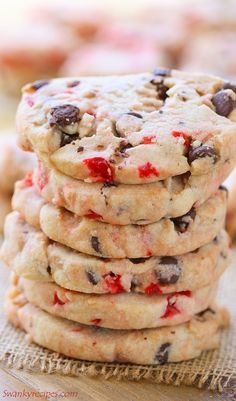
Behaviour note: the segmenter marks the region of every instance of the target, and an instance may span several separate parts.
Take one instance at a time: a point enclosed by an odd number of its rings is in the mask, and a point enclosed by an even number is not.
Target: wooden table
[[[160,385],[146,381],[133,382],[112,380],[107,380],[100,378],[91,378],[83,376],[75,378],[56,374],[51,375],[41,374],[34,374],[14,369],[10,369],[0,363],[0,400],[37,400],[44,401],[48,400],[52,401],[65,400],[71,401],[75,400],[84,401],[221,401],[230,401],[235,399],[233,395],[233,390],[228,390],[222,394],[210,392],[206,390],[200,390],[195,388],[182,386],[178,387],[164,385]],[[24,397],[11,397],[6,396],[7,392],[23,392],[23,390],[30,392],[34,391],[39,392],[52,392],[44,397],[32,397],[28,398]],[[62,392],[73,392],[78,393],[71,396],[67,394],[62,398]],[[57,396],[53,392],[58,392]]]

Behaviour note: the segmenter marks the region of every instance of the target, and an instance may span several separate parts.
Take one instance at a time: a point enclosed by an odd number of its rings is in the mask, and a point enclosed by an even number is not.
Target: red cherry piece
[[[56,291],[54,294],[53,303],[53,305],[61,305],[61,306],[65,304],[65,302],[60,299]]]
[[[142,144],[151,144],[155,143],[155,138],[157,137],[153,136],[144,136],[142,140]]]
[[[101,218],[102,220],[102,216],[96,213],[91,210],[90,209],[88,213],[83,216],[90,219],[100,220]]]
[[[75,327],[70,330],[73,332],[79,332],[83,331],[83,328],[81,327]]]
[[[176,301],[172,303],[171,300],[173,298],[179,296],[184,296],[191,297],[192,294],[191,291],[185,290],[187,291],[182,291],[173,293],[167,297],[168,304],[165,313],[160,317],[163,318],[168,318],[180,313],[181,313],[177,307],[176,306]]]
[[[154,293],[162,294],[162,291],[160,287],[155,283],[151,283],[151,284],[147,286],[144,290],[146,294],[150,295]]]
[[[151,176],[152,175],[159,176],[159,173],[157,169],[149,162],[147,162],[147,163],[138,167],[139,173],[139,177],[142,178],[146,178]]]
[[[87,159],[83,160],[83,162],[87,167],[90,171],[91,177],[95,178],[95,180],[93,181],[100,182],[112,182],[113,180],[113,170],[108,161],[101,157],[93,157],[95,158]]]
[[[34,106],[34,102],[31,96],[27,96],[25,99],[27,104],[28,104],[29,107],[33,107]]]
[[[86,110],[88,111],[84,112],[96,118],[96,113],[90,110]]]
[[[31,187],[33,184],[33,176],[32,172],[28,172],[25,177],[23,181],[22,182],[22,187]]]
[[[37,181],[36,183],[39,190],[42,191],[44,187],[48,184],[48,176],[47,172],[43,169],[42,162],[40,161],[38,161],[38,170],[39,172],[37,177]]]
[[[119,293],[124,291],[124,289],[120,281],[121,277],[121,275],[117,274],[118,275],[112,274],[107,274],[109,275],[105,276],[105,282],[108,288],[110,293],[114,294]]]
[[[176,138],[181,137],[184,139],[184,145],[188,148],[189,148],[191,140],[191,137],[187,134],[181,131],[173,131],[172,134],[172,136]]]
[[[97,326],[98,325],[100,324],[101,320],[102,319],[96,318],[98,319],[94,319],[89,322],[92,323],[92,324]]]
[[[163,319],[175,316],[175,315],[180,313],[180,312],[176,306],[175,307],[175,303],[172,305],[171,305],[168,303],[165,313],[160,317]]]
[[[146,255],[148,257],[154,256],[153,255],[153,254],[151,250],[147,250]]]

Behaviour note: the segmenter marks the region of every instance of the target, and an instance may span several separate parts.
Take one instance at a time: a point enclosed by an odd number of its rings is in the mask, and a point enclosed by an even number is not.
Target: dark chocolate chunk
[[[51,275],[51,267],[49,266],[48,265],[47,270],[48,274]]]
[[[103,188],[113,187],[117,187],[118,185],[116,183],[112,182],[105,182],[102,187]]]
[[[78,135],[76,134],[72,135],[64,134],[66,133],[61,133],[61,136],[60,147],[62,147],[72,142],[73,141],[78,139]]]
[[[220,185],[219,188],[221,190],[225,191],[227,195],[227,198],[229,193],[228,187],[227,189],[224,185]]]
[[[35,81],[34,83],[32,83],[31,87],[36,91],[42,87],[49,84],[50,81],[48,80],[39,80]]]
[[[180,266],[178,265],[178,261],[176,258],[167,256],[165,257],[161,257],[160,260],[159,264],[155,270],[155,272],[157,279],[159,283],[165,285],[172,284],[176,283],[179,279],[180,278],[181,270]]]
[[[200,312],[196,315],[197,319],[201,321],[205,321],[206,319],[205,313],[206,315],[206,313],[210,313],[215,314],[215,312],[212,308],[208,307],[208,308]]]
[[[128,259],[132,262],[131,263],[135,264],[144,263],[150,258],[130,258]]]
[[[99,239],[98,241],[98,237],[94,236],[92,236],[91,239],[91,245],[94,250],[98,253],[101,253],[100,244]]]
[[[228,91],[223,89],[224,90],[221,90],[214,95],[212,99],[212,102],[215,107],[216,111],[216,113],[222,116],[227,117],[233,110],[236,106],[236,103],[232,98],[230,94]]]
[[[125,141],[121,141],[120,145],[119,146],[119,150],[121,153],[125,153],[126,150],[132,148],[133,146],[129,143]]]
[[[74,124],[80,120],[80,109],[77,107],[73,105],[68,104],[64,104],[64,105],[57,106],[51,109],[51,117],[49,121],[50,125],[50,126],[54,126],[65,127],[69,125]]]
[[[211,157],[214,164],[217,162],[219,157],[215,149],[209,146],[205,145],[203,145],[193,148],[191,147],[188,154],[188,161],[190,165],[193,161],[194,161],[200,158]]]
[[[77,86],[81,83],[80,82],[79,80],[75,80],[70,82],[67,84],[68,89],[69,88],[72,88]]]
[[[153,72],[154,75],[156,76],[167,77],[171,76],[171,69],[163,68],[156,68]]]
[[[151,79],[151,84],[155,85],[157,93],[158,98],[161,100],[166,101],[164,100],[168,97],[167,92],[169,89],[168,87],[164,85],[163,80],[159,81],[159,82],[154,79],[152,81]]]
[[[125,114],[131,115],[138,118],[142,119],[143,118],[141,114],[134,112],[129,112]]]
[[[88,280],[92,285],[96,285],[98,283],[100,279],[97,273],[91,270],[87,271],[86,272],[86,273]]]
[[[77,150],[78,153],[83,151],[84,149],[84,147],[83,146],[79,146]]]
[[[227,253],[223,251],[222,252],[221,250],[220,255],[223,259],[227,259]]]
[[[236,93],[236,83],[226,82],[222,87],[222,89],[229,89]]]
[[[167,362],[168,362],[169,352],[169,351],[171,344],[170,342],[165,342],[167,343],[163,343],[159,348],[153,360],[159,364],[163,364]]]
[[[175,228],[178,232],[183,233],[186,231],[192,219],[193,221],[196,215],[196,212],[194,208],[191,208],[189,212],[182,216],[169,219],[174,223],[175,227]]]

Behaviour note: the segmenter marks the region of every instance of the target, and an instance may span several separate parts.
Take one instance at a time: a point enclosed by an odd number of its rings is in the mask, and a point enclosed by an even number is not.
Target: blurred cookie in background
[[[144,41],[140,41],[129,46],[114,46],[111,44],[94,43],[85,45],[73,53],[71,55],[65,63],[60,71],[60,76],[95,75],[117,75],[138,73],[144,71],[153,70],[156,65],[160,65],[165,66],[169,64],[167,58],[163,52],[157,52],[155,47]]]
[[[35,165],[35,156],[29,152],[25,152],[21,150],[17,147],[16,141],[16,137],[10,133],[4,132],[5,133],[0,132],[0,145],[1,149],[0,164],[0,233],[2,233],[4,222],[5,216],[10,212],[11,208],[11,198],[13,193],[14,187],[15,182],[23,178],[26,174],[31,172]]]
[[[210,73],[221,76],[225,78],[231,79],[236,81],[236,31],[230,31],[221,31],[215,32],[211,31],[205,32],[193,38],[186,47],[182,57],[181,68],[191,72],[195,71],[199,72]]]
[[[111,17],[109,14],[109,18],[104,9],[95,4],[91,4],[80,2],[76,2],[63,0],[54,2],[50,2],[35,6],[32,11],[32,15],[40,22],[40,21],[44,24],[52,24],[57,27],[63,29],[67,28],[72,32],[87,41],[92,39],[98,31],[102,25],[107,23],[107,22]]]
[[[0,31],[2,31],[0,46],[0,92],[16,96],[20,96],[21,87],[26,83],[40,79],[46,79],[57,75],[58,70],[65,60],[72,49],[76,47],[78,40],[68,31],[51,26],[32,22],[32,23],[19,24],[8,29],[7,34],[2,25]]]

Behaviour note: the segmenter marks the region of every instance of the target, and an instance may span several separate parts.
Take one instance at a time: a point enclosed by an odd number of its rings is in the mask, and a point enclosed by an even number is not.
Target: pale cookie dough
[[[104,259],[79,253],[57,243],[51,241],[40,231],[27,224],[19,213],[15,211],[8,215],[5,225],[4,239],[0,254],[1,258],[15,273],[23,278],[40,281],[53,281],[64,288],[85,293],[95,293],[100,294],[104,293],[137,292],[149,294],[157,293],[162,294],[187,290],[193,291],[199,288],[209,285],[217,280],[227,267],[231,260],[229,246],[229,238],[223,229],[212,242],[192,252],[175,257],[157,257],[133,259]]]
[[[0,234],[2,234],[4,226],[5,219],[7,215],[11,210],[11,199],[10,195],[6,194],[0,192]]]
[[[54,79],[38,89],[32,84],[25,86],[17,115],[17,128],[20,146],[27,150],[34,150],[43,161],[66,175],[89,182],[140,184],[158,181],[190,171],[192,175],[206,174],[215,169],[217,165],[235,157],[236,147],[236,122],[230,120],[235,119],[236,91],[234,86],[216,77],[179,72],[175,70],[157,69],[153,74],[149,73],[135,75],[102,77],[90,77]]]
[[[97,256],[116,258],[134,258],[156,256],[169,256],[178,255],[192,251],[200,247],[213,240],[218,233],[223,227],[225,222],[226,208],[226,199],[227,195],[225,189],[220,189],[210,198],[203,204],[197,208],[192,208],[186,215],[170,219],[162,219],[156,223],[145,225],[128,225],[124,226],[116,225],[112,225],[91,219],[87,218],[81,218],[70,212],[50,204],[43,205],[42,197],[37,192],[34,186],[23,186],[24,182],[19,182],[20,186],[16,187],[13,199],[13,208],[21,213],[27,222],[37,228],[40,228],[50,239],[60,243],[80,252]]]
[[[103,295],[93,294],[86,294],[65,289],[53,283],[48,283],[20,278],[18,284],[28,301],[53,315],[58,316],[84,324],[116,329],[138,329],[177,325],[189,320],[196,314],[206,309],[212,303],[216,293],[216,284],[201,288],[193,292],[188,290],[180,292],[175,292],[167,295],[151,294],[152,295],[128,293],[130,294],[107,294]]]
[[[36,160],[35,156],[28,152],[29,153],[24,152],[17,147],[16,142],[16,137],[13,135],[8,135],[4,132],[0,138],[1,155],[0,160],[0,192],[6,194],[10,197],[12,194],[14,189],[14,185],[16,181],[23,178],[28,172],[33,170],[36,164]]]
[[[181,216],[188,212],[193,206],[198,207],[217,191],[220,185],[232,170],[234,165],[234,161],[229,161],[220,166],[220,164],[210,173],[200,176],[194,176],[187,174],[175,177],[171,177],[167,180],[154,183],[139,185],[112,185],[101,183],[89,183],[66,176],[54,169],[48,170],[40,161],[37,169],[35,169],[33,180],[35,185],[45,201],[66,209],[80,216],[102,221],[112,224],[124,225],[131,224],[143,225],[155,222],[164,217],[176,217]]]
[[[228,200],[227,208],[226,225],[227,230],[229,233],[232,239],[235,240],[236,236],[236,170],[235,168],[224,184],[228,189],[229,193]]]
[[[132,330],[114,330],[82,325],[62,318],[53,316],[27,302],[16,287],[12,287],[8,292],[5,303],[5,311],[10,322],[23,330],[29,335],[28,339],[51,350],[73,358],[82,359],[91,361],[145,364],[162,364],[168,362],[176,362],[198,357],[202,351],[217,348],[219,344],[220,329],[229,325],[229,315],[225,309],[219,309],[214,306],[209,308],[195,316],[189,322],[173,327],[164,327],[156,329]]]

